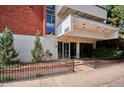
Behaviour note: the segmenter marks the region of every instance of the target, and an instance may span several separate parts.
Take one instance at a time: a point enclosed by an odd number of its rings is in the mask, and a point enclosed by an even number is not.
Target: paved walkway
[[[8,87],[84,87],[88,86],[92,87],[103,86],[124,86],[124,63],[120,63],[122,64],[116,64],[109,66],[96,69],[94,69],[84,65],[85,66],[81,66],[77,68],[76,67],[77,71],[76,72],[63,75],[55,76],[53,77],[41,78],[33,80],[22,81],[6,83],[4,84],[0,84],[1,86]]]

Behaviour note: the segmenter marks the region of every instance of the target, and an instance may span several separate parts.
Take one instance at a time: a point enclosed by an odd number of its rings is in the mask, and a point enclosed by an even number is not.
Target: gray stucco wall
[[[18,54],[19,52],[18,60],[19,58],[21,62],[31,62],[32,60],[31,50],[34,46],[34,39],[35,37],[34,36],[20,35],[14,35],[15,41],[15,46],[17,50]],[[41,41],[44,52],[47,50],[48,50],[54,55],[50,58],[53,60],[56,60],[58,58],[57,53],[57,40],[55,36],[48,35],[50,36],[41,37]]]

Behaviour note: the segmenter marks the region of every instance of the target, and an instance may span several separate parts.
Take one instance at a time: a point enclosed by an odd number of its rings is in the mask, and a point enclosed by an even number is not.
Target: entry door
[[[80,43],[80,58],[88,57],[92,57],[92,53],[93,47],[92,49],[92,44]]]
[[[70,45],[70,58],[75,58],[76,56],[76,43],[75,42],[71,42]]]

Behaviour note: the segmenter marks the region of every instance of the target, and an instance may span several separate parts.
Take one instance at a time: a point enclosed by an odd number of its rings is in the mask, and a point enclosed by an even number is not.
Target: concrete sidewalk
[[[6,83],[5,84],[1,84],[1,86],[6,87],[83,87],[90,86],[88,87],[105,86],[124,86],[124,63],[120,63],[122,64],[116,64],[109,66],[96,69],[94,69],[84,65],[79,67],[79,69],[77,69],[81,71],[77,71],[76,72],[63,75],[56,76],[52,77],[45,78],[41,78],[33,80],[22,81]]]

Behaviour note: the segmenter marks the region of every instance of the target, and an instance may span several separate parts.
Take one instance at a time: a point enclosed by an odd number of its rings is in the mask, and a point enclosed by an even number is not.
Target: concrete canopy
[[[62,38],[61,39],[66,37],[68,36],[72,36],[76,37],[85,38],[96,40],[102,40],[117,39],[118,37],[118,28],[116,28],[106,24],[103,24],[103,23],[88,19],[78,16],[70,14],[70,16],[69,14],[66,18],[58,27],[59,28],[57,32],[58,32],[57,34],[58,38]]]

